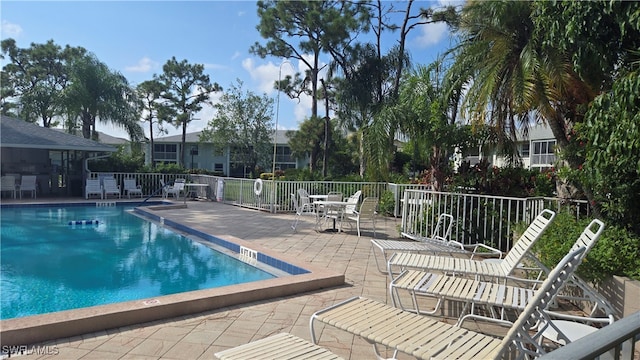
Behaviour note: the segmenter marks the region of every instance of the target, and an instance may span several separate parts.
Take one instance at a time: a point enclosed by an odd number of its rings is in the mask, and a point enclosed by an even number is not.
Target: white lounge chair
[[[103,181],[103,185],[104,197],[107,198],[111,195],[118,196],[116,197],[121,198],[121,191],[119,186],[118,186],[115,178],[104,178]]]
[[[260,359],[294,359],[317,360],[341,360],[342,358],[332,353],[328,350],[288,333],[278,333],[278,334],[243,345],[213,354],[220,360],[237,360]]]
[[[311,339],[314,344],[318,343],[315,327],[318,323],[337,328],[358,336],[371,343],[377,356],[381,356],[377,346],[384,346],[396,352],[402,352],[419,359],[496,359],[505,357],[510,351],[516,351],[515,357],[540,356],[548,351],[539,343],[542,335],[552,324],[551,319],[545,310],[554,300],[555,296],[580,263],[581,255],[586,249],[582,247],[566,255],[543,283],[538,291],[519,316],[503,339],[445,323],[438,319],[402,310],[376,301],[361,297],[354,297],[312,314],[310,322]],[[529,332],[534,329],[534,333]]]
[[[134,179],[124,179],[124,192],[130,199],[132,194],[134,195],[137,194],[142,198],[143,195],[141,186],[136,184],[136,180]]]
[[[505,316],[505,310],[511,309],[519,311],[524,309],[527,303],[532,299],[536,292],[535,287],[525,287],[505,284],[499,282],[481,281],[473,278],[412,270],[406,270],[391,283],[389,288],[391,298],[394,305],[406,310],[400,301],[399,290],[407,290],[410,294],[413,301],[413,308],[408,310],[419,313],[432,314],[436,312],[444,300],[452,300],[464,302],[465,306],[458,321],[459,325],[469,318],[482,319],[504,323],[510,323]],[[573,285],[568,297],[573,300],[586,300],[592,302],[594,306],[590,314],[590,321],[602,323],[610,323],[614,322],[613,311],[609,303],[601,297],[594,297],[591,291],[583,289],[584,297],[578,297],[577,288]],[[597,242],[604,228],[604,224],[596,218],[583,231],[569,252],[572,252],[583,246],[585,250],[580,256],[581,262]],[[427,296],[437,298],[437,302],[433,310],[429,311],[420,310],[417,296]],[[479,306],[486,307],[493,316],[489,317],[477,314],[475,310]],[[605,318],[594,318],[598,309],[603,310]],[[500,309],[500,317],[496,318],[493,309]],[[522,284],[539,282],[522,279]],[[570,284],[577,275],[571,277]]]
[[[555,212],[545,209],[535,218],[522,235],[514,244],[512,248],[504,258],[497,261],[482,261],[464,258],[432,255],[408,252],[398,252],[393,254],[387,263],[387,270],[393,281],[394,269],[399,269],[396,274],[405,269],[413,269],[436,272],[466,274],[474,276],[494,278],[504,278],[510,276],[523,262],[526,257],[533,257],[530,250],[555,217]]]
[[[6,176],[2,176],[0,182],[0,192],[4,192],[6,191],[11,192],[13,200],[14,199],[16,198],[16,187],[17,189],[15,178],[16,177],[8,175]]]
[[[22,193],[26,191],[27,192],[31,192],[31,194],[32,198],[36,198],[37,187],[36,180],[36,176],[34,175],[23,175],[18,190],[20,194],[20,198],[22,198]]]
[[[427,253],[440,255],[445,254],[451,255],[456,254],[468,255],[472,259],[479,254],[485,257],[490,256],[501,258],[503,253],[499,250],[484,244],[476,244],[464,245],[458,241],[451,240],[451,235],[454,222],[454,218],[449,214],[443,213],[439,215],[436,225],[430,238],[421,238],[417,241],[409,240],[398,240],[372,239],[371,241],[374,252],[374,257],[379,271],[386,272],[387,256],[389,253],[402,252]],[[378,248],[383,261],[379,261],[375,249]]]
[[[102,186],[99,179],[88,179],[86,180],[85,191],[85,199],[89,199],[92,195],[99,195],[102,200],[104,197],[103,187]]]

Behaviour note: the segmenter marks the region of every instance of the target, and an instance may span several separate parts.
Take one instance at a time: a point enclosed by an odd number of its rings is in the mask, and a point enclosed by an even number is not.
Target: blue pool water
[[[93,206],[4,208],[1,212],[0,320],[84,307],[139,299],[267,279],[275,276],[178,234],[132,214],[124,206],[108,207]],[[74,225],[78,220],[97,220],[98,224]]]

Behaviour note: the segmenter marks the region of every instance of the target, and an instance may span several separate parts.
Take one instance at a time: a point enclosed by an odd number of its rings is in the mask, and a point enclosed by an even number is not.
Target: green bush
[[[394,212],[395,202],[393,194],[391,191],[384,191],[380,196],[378,207],[378,213],[384,216],[393,216]]]
[[[640,280],[640,238],[623,228],[605,223],[605,228],[600,238],[576,272],[587,281],[599,282],[614,275],[625,276],[635,279]],[[591,219],[576,220],[575,214],[565,211],[558,213],[552,223],[542,236],[534,248],[539,258],[547,267],[552,268],[567,254],[586,226],[590,223]]]

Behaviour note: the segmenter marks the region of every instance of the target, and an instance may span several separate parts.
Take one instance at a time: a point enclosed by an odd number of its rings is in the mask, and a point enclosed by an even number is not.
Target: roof
[[[6,147],[57,150],[73,150],[103,152],[113,152],[117,150],[115,147],[52,129],[44,127],[18,119],[2,115],[0,118],[0,146]]]
[[[163,137],[155,138],[153,142],[160,143],[182,143],[182,136],[180,133],[179,135],[175,135]],[[289,130],[277,130],[276,135],[276,144],[286,144],[290,141],[286,136],[286,132]],[[187,133],[185,143],[196,143],[200,142],[199,138],[202,131]]]

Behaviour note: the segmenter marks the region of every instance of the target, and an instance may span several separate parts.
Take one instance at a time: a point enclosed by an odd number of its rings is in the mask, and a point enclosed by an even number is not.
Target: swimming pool
[[[144,299],[88,307],[30,316],[0,320],[0,336],[3,345],[22,345],[87,334],[94,332],[185,316],[189,316],[234,306],[315,291],[345,285],[345,277],[343,272],[306,262],[303,257],[286,255],[279,251],[229,234],[228,227],[262,226],[270,228],[277,242],[279,225],[289,230],[289,219],[280,221],[259,212],[254,212],[215,202],[199,202],[187,205],[159,201],[149,206],[133,208],[136,214],[187,236],[197,238],[225,249],[239,257],[242,248],[252,250],[258,264],[264,264],[290,275],[265,280],[167,295]],[[48,201],[38,199],[38,202],[2,203],[0,209],[51,206],[65,207],[87,205],[96,206],[103,202]],[[237,223],[238,219],[246,219],[246,222]],[[132,201],[133,206],[140,204]]]
[[[93,205],[82,206],[2,208],[1,253],[2,257],[0,283],[1,305],[0,320],[146,298],[275,278],[273,274],[215,250],[207,243],[188,238],[157,224],[134,215],[129,211],[133,206],[97,207]]]

